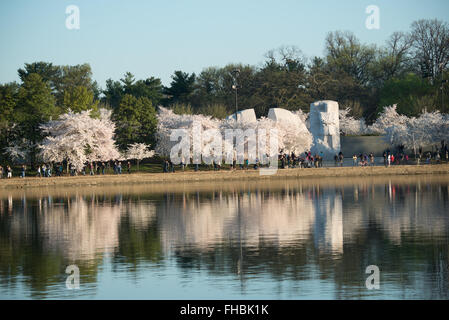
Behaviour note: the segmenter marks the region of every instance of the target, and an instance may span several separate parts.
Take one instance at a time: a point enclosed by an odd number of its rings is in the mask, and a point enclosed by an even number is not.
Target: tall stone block
[[[337,102],[328,100],[323,101],[319,101],[311,104],[310,109],[310,129],[314,140],[312,150],[311,150],[313,154],[322,154],[327,159],[331,159],[335,154],[340,152],[340,139],[339,116],[339,106]]]

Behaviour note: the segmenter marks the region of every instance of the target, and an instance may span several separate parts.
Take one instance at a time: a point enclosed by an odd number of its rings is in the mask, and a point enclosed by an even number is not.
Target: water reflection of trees
[[[299,183],[287,183],[279,191],[262,188],[229,188],[222,190],[174,193],[168,192],[153,194],[100,194],[29,198],[3,198],[0,202],[0,286],[5,288],[20,280],[35,293],[45,293],[48,286],[65,281],[64,268],[71,263],[79,264],[84,282],[95,284],[100,267],[106,257],[111,257],[113,271],[144,272],[147,264],[157,265],[173,258],[179,269],[185,271],[204,270],[213,276],[234,275],[241,282],[243,291],[251,279],[266,275],[278,281],[315,279],[328,280],[335,284],[337,297],[356,297],[367,294],[364,285],[366,265],[378,264],[387,281],[406,292],[419,287],[420,296],[447,298],[448,232],[449,191],[447,183],[418,183],[413,184],[378,184],[360,183],[349,186],[304,186]]]
[[[54,198],[52,196],[36,198],[9,199],[0,201],[0,287],[4,288],[18,285],[17,280],[23,281],[30,289],[32,296],[38,297],[45,294],[49,286],[61,285],[64,290],[66,276],[65,269],[68,265],[75,264],[79,266],[83,284],[96,282],[99,267],[107,257],[120,255],[121,261],[129,264],[132,270],[132,264],[136,265],[136,254],[152,260],[160,250],[157,237],[146,238],[151,232],[151,217],[155,214],[154,204],[136,201],[130,197],[124,201],[121,195],[106,196],[97,194],[90,196],[73,195]]]

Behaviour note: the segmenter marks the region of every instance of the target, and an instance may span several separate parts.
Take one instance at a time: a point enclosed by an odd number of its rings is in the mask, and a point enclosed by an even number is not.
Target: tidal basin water
[[[401,177],[379,178],[295,180],[257,182],[241,181],[211,184],[182,183],[174,185],[147,185],[54,189],[0,190],[0,299],[374,299],[449,299],[449,176],[411,178]],[[366,268],[374,264],[380,268],[380,290],[368,290],[365,285],[367,277]],[[78,265],[80,272],[80,289],[66,289],[66,268],[70,265]]]

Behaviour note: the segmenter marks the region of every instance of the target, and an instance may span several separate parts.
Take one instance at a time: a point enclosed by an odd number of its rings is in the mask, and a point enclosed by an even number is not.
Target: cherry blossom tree
[[[339,110],[340,132],[341,132],[346,135],[362,135],[367,133],[368,131],[364,118],[358,119],[356,119],[349,115],[350,111],[351,113],[351,108],[347,108],[343,110]]]
[[[419,147],[429,146],[434,144],[438,144],[443,140],[447,142],[449,138],[449,116],[436,111],[432,112],[423,111],[418,117],[407,118],[403,116],[396,122],[391,121],[387,122],[389,126],[385,128],[385,139],[391,144],[396,146],[401,145],[415,150]]]
[[[125,158],[128,160],[136,160],[137,162],[137,170],[139,170],[139,165],[140,161],[144,159],[153,157],[155,153],[155,151],[153,150],[149,150],[150,146],[143,143],[136,143],[129,145],[129,146],[125,154]]]
[[[120,155],[115,145],[114,137],[115,124],[110,120],[111,112],[105,109],[100,109],[100,114],[99,118],[95,118],[91,117],[91,110],[75,113],[70,110],[69,112],[60,116],[58,120],[50,121],[40,127],[48,135],[39,147],[41,149],[39,154],[43,161],[48,162],[60,162],[67,161],[67,165],[72,164],[78,172],[83,168],[86,162],[99,161],[107,161],[120,158]]]
[[[383,112],[379,116],[375,122],[370,126],[369,125],[368,131],[372,133],[382,134],[386,134],[386,129],[392,126],[397,125],[404,125],[408,122],[408,117],[404,115],[399,115],[397,111],[397,105],[390,106],[384,107]]]
[[[304,111],[300,109],[296,111],[291,112],[296,115],[297,115],[306,126],[308,130],[309,129],[310,131],[310,124],[309,113],[304,112]]]
[[[13,161],[19,162],[23,161],[24,162],[29,162],[31,154],[31,151],[35,146],[32,142],[25,138],[21,138],[23,139],[17,139],[13,141],[12,145],[5,148],[4,154],[9,156]]]
[[[278,141],[278,153],[282,150],[289,153],[294,152],[298,154],[310,149],[313,140],[312,136],[304,123],[306,115],[302,113],[292,113],[291,118],[285,121],[276,121],[263,117],[256,121],[252,121],[241,119],[236,120],[232,117],[222,120],[218,120],[207,116],[199,115],[176,115],[170,110],[160,107],[158,115],[158,123],[156,152],[169,157],[172,148],[179,141],[170,141],[170,136],[173,130],[180,129],[186,129],[191,142],[198,138],[194,132],[193,127],[194,123],[200,124],[201,130],[211,130],[221,135],[221,152],[220,159],[226,158],[227,162],[234,158],[239,163],[244,159],[248,159],[251,164],[257,159],[249,159],[249,155],[256,155],[262,163],[261,157],[267,155],[271,155],[272,151],[269,150],[270,132],[276,129]],[[211,153],[209,142],[208,138],[202,137],[201,147],[203,152],[203,160],[205,154]],[[261,131],[267,135],[265,141],[265,150],[258,150],[259,142],[258,138]],[[239,141],[243,141],[244,150],[237,150],[237,146],[234,146],[234,138]],[[230,131],[235,132],[231,140],[226,137]]]
[[[220,124],[220,120],[208,116],[200,115],[177,115],[171,110],[159,106],[158,116],[157,114],[158,123],[156,135],[157,142],[156,147],[156,152],[161,155],[166,156],[170,156],[171,151],[174,146],[180,142],[178,141],[171,141],[170,138],[173,130],[186,130],[191,148],[191,154],[193,154],[193,143],[194,139],[199,139],[197,130],[203,131],[210,130],[219,130]],[[208,141],[201,139],[201,149],[202,151]],[[194,126],[198,126],[198,128],[194,128]]]

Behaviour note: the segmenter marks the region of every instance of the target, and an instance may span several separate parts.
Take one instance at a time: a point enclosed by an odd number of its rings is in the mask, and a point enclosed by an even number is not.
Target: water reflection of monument
[[[10,195],[0,201],[1,224],[7,224],[8,233],[14,239],[26,238],[30,235],[40,238],[45,250],[63,252],[66,257],[72,259],[88,259],[99,253],[111,253],[120,245],[119,228],[125,216],[133,231],[146,232],[151,223],[155,224],[162,250],[168,253],[173,249],[180,250],[186,249],[213,250],[217,245],[240,239],[244,247],[253,248],[267,244],[281,248],[313,241],[315,249],[322,252],[343,253],[344,244],[354,242],[358,233],[369,228],[374,221],[393,243],[400,243],[404,233],[417,232],[439,236],[444,235],[448,227],[448,219],[437,207],[447,203],[448,194],[447,185],[436,193],[427,185],[418,183],[412,186],[387,183],[383,185],[354,185],[343,196],[339,188],[322,188],[318,186],[301,189],[286,188],[281,191],[252,190],[245,193],[240,190],[176,194],[166,194],[163,201],[147,201],[131,199],[120,195],[103,199],[98,195],[61,198],[46,197],[13,199]],[[445,198],[441,200],[434,200],[436,196]]]
[[[312,196],[306,193],[288,192],[281,194],[273,194],[261,192],[245,193],[217,194],[209,201],[188,201],[179,206],[170,201],[164,204],[158,212],[158,221],[162,234],[163,247],[169,251],[174,248],[178,250],[195,248],[204,250],[213,249],[214,245],[231,240],[242,239],[245,247],[257,247],[263,244],[269,243],[278,247],[288,246],[298,242],[307,241],[312,238],[312,233],[321,250],[327,250],[341,252],[343,247],[343,235],[342,204],[341,199],[332,194],[316,194]]]
[[[222,275],[237,274],[245,281],[259,274],[267,274],[272,278],[301,280],[316,277],[310,270],[316,270],[323,279],[334,281],[340,289],[361,284],[353,274],[364,276],[364,263],[380,258],[385,271],[395,275],[400,270],[408,275],[406,280],[392,276],[390,280],[426,286],[433,284],[441,291],[447,287],[448,279],[444,276],[437,285],[431,280],[440,275],[448,263],[447,234],[449,227],[449,189],[447,184],[416,183],[412,184],[381,183],[373,184],[364,181],[344,186],[303,185],[299,182],[286,182],[283,188],[272,190],[268,188],[252,189],[231,188],[197,192],[169,193],[154,195],[151,201],[140,195],[117,194],[106,196],[100,194],[63,196],[15,197],[7,193],[0,196],[0,280],[10,276],[12,271],[34,281],[32,285],[39,290],[42,281],[53,279],[61,274],[61,267],[74,260],[97,266],[101,264],[104,254],[113,255],[113,265],[138,265],[143,262],[158,263],[163,260],[174,261],[181,270],[203,270]],[[92,275],[96,275],[99,269],[92,267]],[[46,265],[46,274],[41,270]]]
[[[315,247],[324,252],[341,253],[343,252],[343,210],[341,196],[334,191],[336,190],[326,190],[319,196],[314,199],[315,216],[314,233]]]

